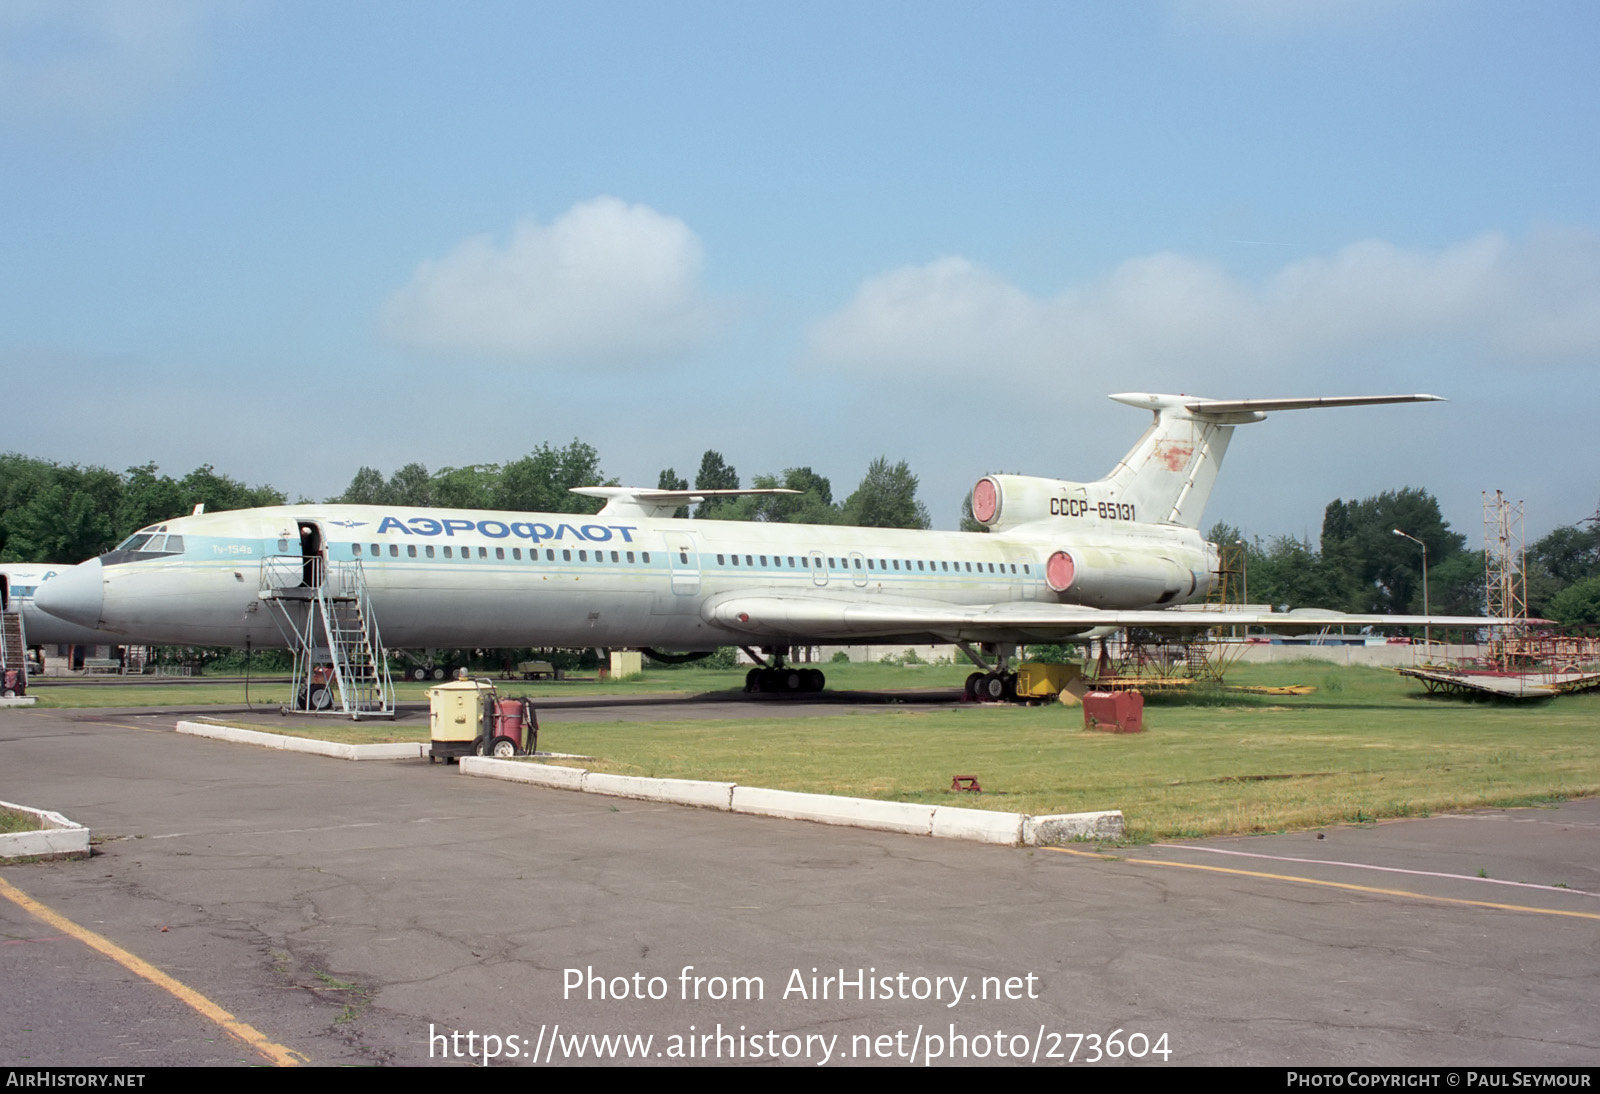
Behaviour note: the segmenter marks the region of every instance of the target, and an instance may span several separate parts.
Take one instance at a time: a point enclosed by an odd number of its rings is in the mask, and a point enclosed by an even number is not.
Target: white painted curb
[[[1024,824],[1024,842],[1030,845],[1049,846],[1079,841],[1120,839],[1124,833],[1124,817],[1120,810],[1027,817]]]
[[[937,838],[963,839],[1014,846],[1023,842],[1023,830],[1026,817],[1021,814],[989,811],[949,806],[938,806],[933,811],[931,835]]]
[[[741,813],[935,837],[961,839],[1005,845],[1046,846],[1077,841],[1119,839],[1124,833],[1121,811],[1035,816],[948,806],[936,806],[748,787],[727,783],[592,773],[583,769],[481,757],[462,757],[458,763],[461,774],[506,780],[552,788],[724,810]]]
[[[933,806],[872,800],[828,795],[738,786],[733,789],[732,808],[734,812],[771,816],[919,835],[931,835]]]
[[[191,721],[178,721],[175,726],[179,733],[273,749],[318,755],[347,760],[376,760],[415,759],[425,757],[428,744],[421,742],[403,742],[368,744],[346,744]]]
[[[457,762],[462,774],[497,778],[558,789],[576,790],[604,795],[715,809],[729,811],[734,784],[698,780],[662,779],[589,772],[583,769],[483,757],[463,757]]]
[[[37,696],[14,696],[10,697],[0,697],[0,707],[25,706],[29,706],[34,705],[37,701]]]
[[[709,808],[725,811],[731,809],[731,799],[735,788],[734,784],[708,781],[642,777],[589,772],[585,777],[583,788],[585,792]]]
[[[0,834],[0,859],[26,857],[69,858],[84,858],[90,854],[90,831],[60,814],[0,800],[0,807],[35,816],[45,826],[40,831]]]
[[[458,761],[459,772],[464,775],[494,778],[557,789],[582,791],[587,771],[583,769],[533,763],[524,763],[513,760],[471,756],[461,756]]]

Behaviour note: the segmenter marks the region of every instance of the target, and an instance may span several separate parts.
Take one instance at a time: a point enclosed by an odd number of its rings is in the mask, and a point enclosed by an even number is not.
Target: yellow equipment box
[[[1081,675],[1081,669],[1079,665],[1024,662],[1017,665],[1017,677],[1016,692],[1019,699],[1050,699],[1068,688],[1069,684]]]
[[[467,747],[469,753],[472,742],[485,735],[488,703],[495,697],[495,688],[490,682],[471,680],[458,680],[428,689],[430,705],[430,736],[433,742]]]

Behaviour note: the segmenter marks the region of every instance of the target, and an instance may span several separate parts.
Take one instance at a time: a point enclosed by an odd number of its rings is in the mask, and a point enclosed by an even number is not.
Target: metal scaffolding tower
[[[1523,502],[1511,503],[1498,489],[1492,497],[1484,491],[1485,551],[1487,610],[1489,616],[1517,620],[1517,624],[1508,629],[1496,629],[1491,646],[1491,658],[1502,671],[1512,671],[1512,662],[1519,659],[1518,648],[1527,635],[1526,562],[1523,533]]]

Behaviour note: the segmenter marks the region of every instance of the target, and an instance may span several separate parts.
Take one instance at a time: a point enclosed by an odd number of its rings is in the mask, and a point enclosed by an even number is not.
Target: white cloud
[[[241,8],[202,0],[8,0],[0,6],[0,114],[14,118],[78,118],[95,120],[120,117],[185,74],[198,56],[207,24],[222,14],[237,14]]]
[[[531,221],[519,221],[503,247],[488,236],[469,237],[443,258],[419,264],[410,283],[389,298],[383,316],[384,330],[393,340],[416,348],[536,363],[638,364],[678,356],[700,344],[711,333],[716,316],[699,283],[703,249],[697,237],[681,220],[607,196],[576,205],[547,226]]]
[[[999,365],[1009,376],[1047,378],[1078,369],[1163,374],[1178,366],[1188,375],[1276,369],[1306,360],[1354,361],[1365,351],[1418,342],[1491,354],[1497,363],[1522,365],[1571,360],[1600,352],[1600,238],[1578,230],[1548,230],[1516,243],[1492,232],[1436,253],[1409,251],[1381,241],[1358,242],[1334,254],[1288,264],[1260,285],[1245,284],[1209,262],[1172,253],[1127,260],[1103,279],[1047,297],[1032,296],[997,274],[962,258],[948,257],[870,278],[846,307],[818,323],[811,332],[810,357],[822,363],[887,373],[977,375]]]

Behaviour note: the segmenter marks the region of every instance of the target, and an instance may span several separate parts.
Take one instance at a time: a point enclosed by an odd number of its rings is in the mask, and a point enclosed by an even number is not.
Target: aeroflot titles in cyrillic
[[[411,535],[452,537],[456,534],[475,532],[489,538],[501,539],[511,537],[529,540],[535,543],[568,539],[604,543],[619,534],[625,543],[633,543],[632,533],[638,530],[636,526],[585,524],[580,526],[562,522],[553,526],[549,523],[520,521],[510,523],[490,519],[474,521],[462,518],[439,518],[416,516],[403,520],[387,515],[377,529],[377,533],[398,532]]]

